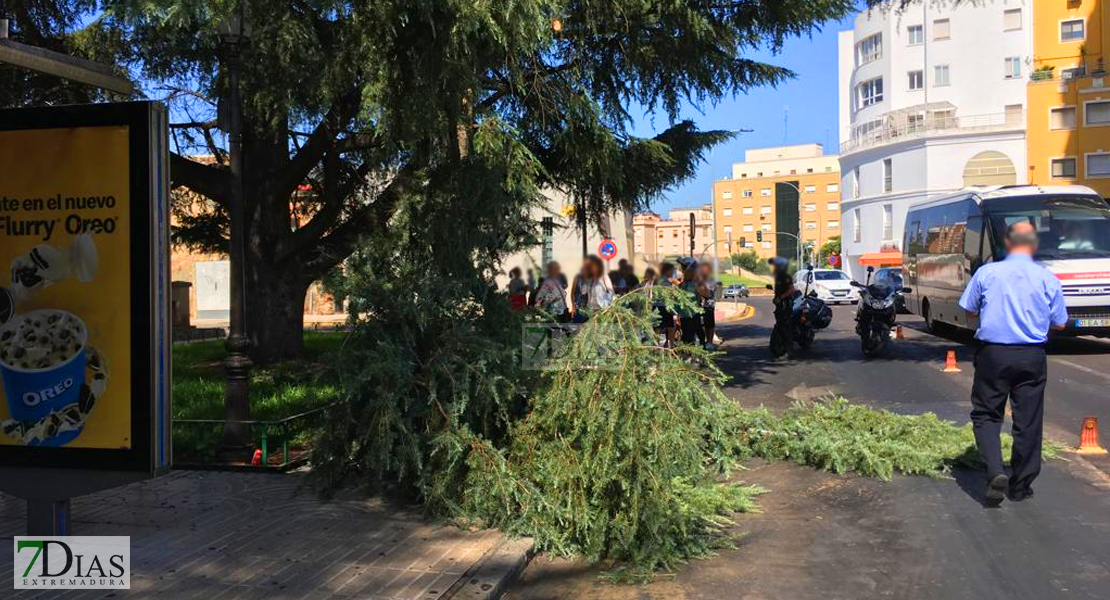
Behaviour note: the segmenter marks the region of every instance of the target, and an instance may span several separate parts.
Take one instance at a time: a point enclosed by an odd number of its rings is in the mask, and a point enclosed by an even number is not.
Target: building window
[[[881,77],[863,82],[858,85],[858,89],[859,105],[866,107],[877,103],[883,101],[883,82]]]
[[[1060,41],[1064,42],[1081,41],[1085,39],[1085,24],[1084,19],[1065,20],[1060,22]]]
[[[772,226],[769,224],[761,224],[761,229],[766,232],[770,232],[772,230]]]
[[[753,197],[752,196],[752,190],[748,189],[744,189],[742,193],[742,197],[747,198]]]
[[[1020,8],[1008,9],[1004,11],[1004,31],[1013,31],[1022,29],[1022,12]]]
[[[724,208],[723,211],[723,216],[732,216],[732,209],[730,208]]]
[[[768,197],[772,195],[772,190],[769,188],[762,188],[761,191],[761,196],[764,197]]]
[[[722,193],[722,199],[731,199],[732,197],[732,192],[730,191],[726,191]]]
[[[1076,158],[1057,158],[1051,160],[1051,176],[1054,178],[1075,178],[1076,174]]]
[[[1086,155],[1086,168],[1085,175],[1089,178],[1103,178],[1110,177],[1110,153],[1094,153]]]
[[[883,178],[883,189],[886,194],[892,191],[892,158],[887,158],[882,160]]]
[[[1076,108],[1073,106],[1058,107],[1050,108],[1050,130],[1070,130],[1075,128],[1076,122]]]
[[[907,27],[908,43],[910,45],[919,45],[923,43],[924,39],[924,30],[923,25],[911,25]]]
[[[1005,64],[1004,79],[1016,79],[1021,77],[1021,61],[1020,57],[1007,57],[1005,60]]]
[[[828,229],[839,229],[839,221],[828,221],[827,226]]]
[[[866,38],[857,45],[857,65],[862,65],[881,58],[882,54],[882,33],[877,33]]]
[[[945,40],[950,39],[951,34],[950,27],[950,19],[945,18],[943,19],[937,19],[933,21],[934,32],[933,36],[934,40]]]
[[[1084,106],[1085,110],[1085,125],[1090,126],[1099,126],[1110,125],[1110,100],[1087,101]]]
[[[924,76],[922,70],[914,70],[908,72],[908,80],[909,90],[920,90],[924,88]]]
[[[761,214],[765,214],[764,215],[773,213],[772,212],[772,207],[770,206],[762,206],[761,209]]]
[[[769,241],[765,241],[763,242],[762,243],[762,248],[767,249],[771,249],[773,244]]]
[[[750,224],[748,224],[743,226],[743,231],[746,232],[750,232],[754,231],[754,226]]]
[[[807,168],[807,173],[812,173],[814,172],[813,168]]]
[[[832,211],[840,210],[839,209],[839,203],[835,202],[829,202],[826,206],[827,210]]]
[[[829,193],[837,193],[839,190],[839,185],[837,184],[827,184],[826,187],[826,191]]]
[[[813,221],[807,221],[805,224],[805,230],[809,231],[813,231],[817,229],[817,223]]]
[[[860,196],[861,183],[860,178],[860,170],[857,166],[853,172],[853,198],[859,198]]]
[[[806,185],[804,189],[805,193],[815,193],[816,191],[816,186],[812,185]]]
[[[857,243],[861,242],[861,234],[862,230],[860,210],[859,208],[853,210],[853,240]]]
[[[752,215],[754,211],[752,207],[743,207],[742,210],[742,214],[747,215]]]
[[[883,240],[888,241],[893,239],[893,205],[889,204],[885,204],[883,207]]]
[[[806,213],[807,212],[816,212],[817,206],[816,204],[806,204],[804,208]]]
[[[934,68],[934,87],[950,86],[950,69],[949,65],[936,65]]]
[[[731,235],[732,231],[732,227],[727,225],[723,227],[723,232],[726,236]]]

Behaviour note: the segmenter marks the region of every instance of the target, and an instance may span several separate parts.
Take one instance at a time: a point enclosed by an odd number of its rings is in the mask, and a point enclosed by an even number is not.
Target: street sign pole
[[[690,253],[691,259],[695,257],[696,248],[695,245],[695,214],[692,210],[689,217],[690,237]]]

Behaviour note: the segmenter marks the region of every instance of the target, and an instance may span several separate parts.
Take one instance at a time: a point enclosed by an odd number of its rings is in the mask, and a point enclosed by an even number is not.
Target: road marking
[[[1102,372],[1066,359],[1052,357],[1050,360],[1098,377],[1105,380],[1110,380],[1110,376]]]

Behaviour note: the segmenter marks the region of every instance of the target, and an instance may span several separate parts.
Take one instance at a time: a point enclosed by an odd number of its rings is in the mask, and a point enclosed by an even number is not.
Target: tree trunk
[[[256,275],[248,284],[246,309],[250,337],[252,342],[251,357],[254,362],[261,365],[300,357],[303,352],[303,317],[304,303],[309,285],[299,277],[272,269],[255,270]]]

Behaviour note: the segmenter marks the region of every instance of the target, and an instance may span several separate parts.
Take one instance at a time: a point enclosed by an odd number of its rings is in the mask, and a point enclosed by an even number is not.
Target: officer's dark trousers
[[[1014,490],[1022,490],[1028,487],[1040,472],[1043,428],[1043,404],[1047,375],[1047,362],[1043,346],[985,344],[976,353],[971,415],[977,447],[988,470],[988,478],[1004,473],[1000,435],[1007,398],[1011,399],[1014,440],[1011,467],[1010,487]]]

